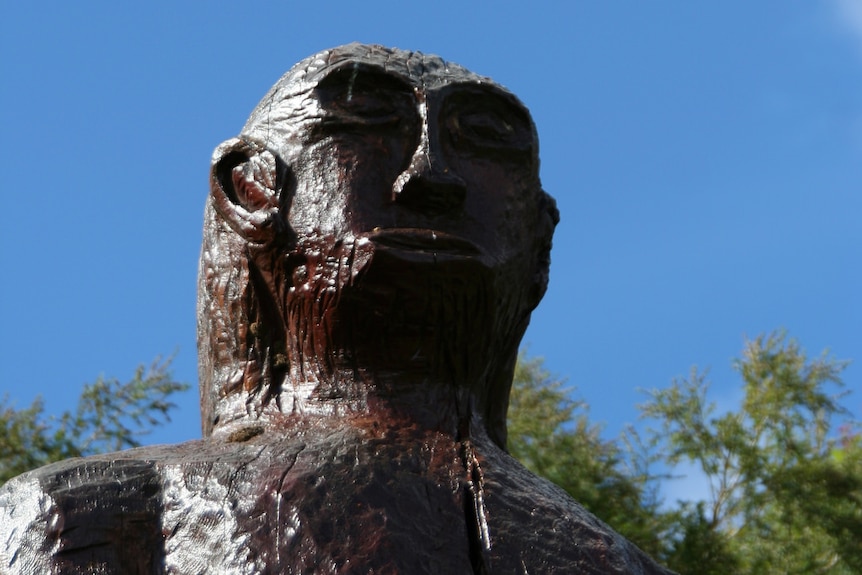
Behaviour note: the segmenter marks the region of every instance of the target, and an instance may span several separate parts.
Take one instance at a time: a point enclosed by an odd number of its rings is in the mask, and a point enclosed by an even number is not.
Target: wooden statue
[[[552,233],[559,217],[554,202],[540,185],[537,134],[527,108],[504,87],[433,55],[354,44],[319,53],[295,65],[265,96],[238,137],[219,146],[214,153],[199,275],[198,334],[204,439],[174,446],[154,446],[53,464],[18,477],[0,490],[0,573],[355,574],[434,574],[667,573],[648,557],[556,487],[525,469],[506,452],[506,409],[520,340],[547,284]]]

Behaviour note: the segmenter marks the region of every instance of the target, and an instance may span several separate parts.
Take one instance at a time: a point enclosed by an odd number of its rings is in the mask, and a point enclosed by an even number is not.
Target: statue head
[[[484,423],[493,440],[504,446],[506,407],[520,340],[547,285],[551,237],[558,218],[554,201],[540,188],[537,132],[528,111],[514,95],[494,82],[432,55],[353,44],[315,54],[295,66],[276,83],[250,116],[239,137],[224,142],[214,151],[199,278],[198,321],[202,414],[205,435],[244,419],[291,412],[331,413],[367,406],[369,401],[428,386],[449,390]]]

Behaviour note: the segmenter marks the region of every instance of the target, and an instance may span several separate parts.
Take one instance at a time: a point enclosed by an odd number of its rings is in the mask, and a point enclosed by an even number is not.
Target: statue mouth
[[[485,252],[473,242],[452,234],[435,230],[414,228],[376,228],[364,237],[380,247],[404,251],[426,253],[435,255],[441,254],[470,257],[480,256]]]

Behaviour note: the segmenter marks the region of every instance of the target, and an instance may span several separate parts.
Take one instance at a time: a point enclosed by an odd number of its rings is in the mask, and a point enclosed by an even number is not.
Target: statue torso
[[[257,430],[172,446],[159,446],[53,464],[12,481],[0,493],[0,565],[12,573],[265,573],[376,574],[573,573],[655,573],[662,572],[652,561],[552,485],[534,476],[489,441],[479,439],[470,446],[472,465],[465,461],[464,444],[447,435],[407,428],[383,430],[371,422],[364,426],[324,423],[301,427],[255,434]]]

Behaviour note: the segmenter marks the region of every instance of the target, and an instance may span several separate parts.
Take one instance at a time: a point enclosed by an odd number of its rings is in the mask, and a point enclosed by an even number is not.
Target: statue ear
[[[536,261],[532,284],[532,307],[535,308],[543,297],[547,289],[549,278],[549,271],[551,260],[551,253],[553,233],[560,219],[559,212],[556,205],[556,201],[548,194],[544,190],[540,190],[540,199],[538,203],[539,213],[539,221],[536,230]]]
[[[213,155],[211,174],[211,200],[215,209],[234,230],[249,241],[264,242],[272,238],[276,232],[279,197],[277,188],[278,164],[276,157],[269,151],[239,138],[233,138],[218,146]]]

